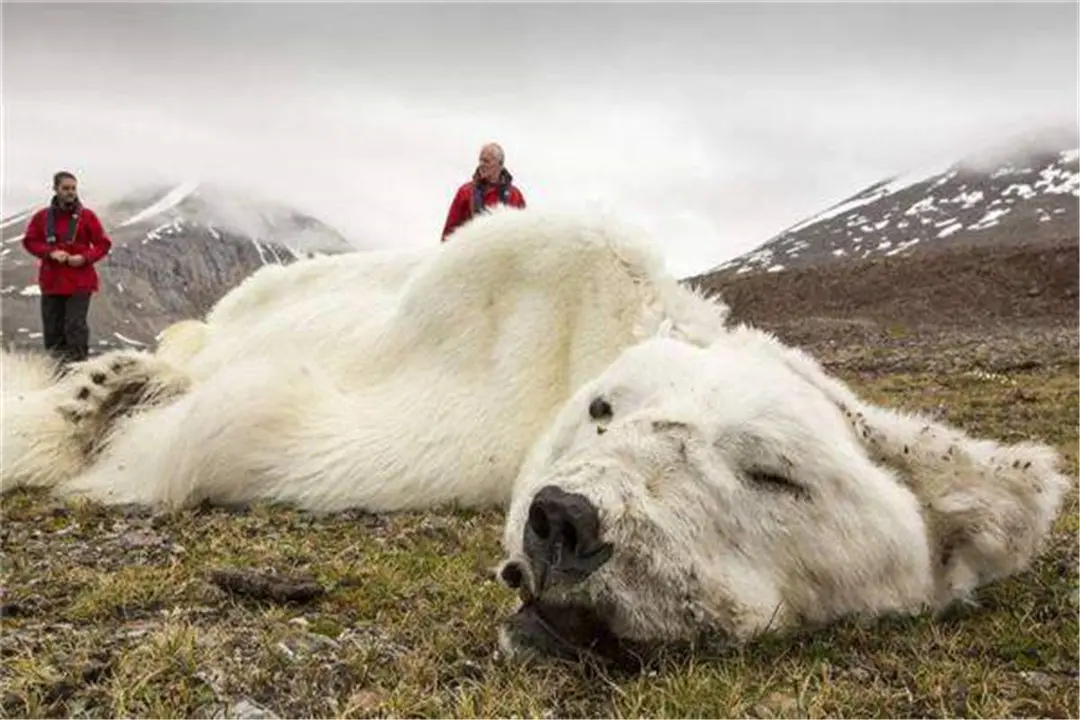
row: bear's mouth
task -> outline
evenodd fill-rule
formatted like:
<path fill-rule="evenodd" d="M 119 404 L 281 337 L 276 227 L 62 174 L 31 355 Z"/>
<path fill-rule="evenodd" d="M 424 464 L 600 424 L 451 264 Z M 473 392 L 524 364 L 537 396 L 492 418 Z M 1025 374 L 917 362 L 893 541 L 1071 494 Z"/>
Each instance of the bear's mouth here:
<path fill-rule="evenodd" d="M 513 645 L 552 658 L 576 661 L 592 658 L 607 664 L 614 664 L 628 670 L 640 669 L 643 661 L 641 653 L 629 643 L 621 640 L 613 633 L 609 625 L 594 608 L 582 604 L 545 602 L 534 598 L 527 598 L 519 609 L 503 623 Z"/>

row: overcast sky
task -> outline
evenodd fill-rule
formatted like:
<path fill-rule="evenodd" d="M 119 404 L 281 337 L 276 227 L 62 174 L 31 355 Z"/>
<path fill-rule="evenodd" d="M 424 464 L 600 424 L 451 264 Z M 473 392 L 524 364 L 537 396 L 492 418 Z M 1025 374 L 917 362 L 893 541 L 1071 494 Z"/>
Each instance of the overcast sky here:
<path fill-rule="evenodd" d="M 480 145 L 491 138 L 504 144 L 509 168 L 533 207 L 593 206 L 617 210 L 655 235 L 678 274 L 705 269 L 761 244 L 780 230 L 886 176 L 1039 127 L 1077 125 L 1077 4 L 814 3 L 758 4 L 181 4 L 5 4 L 2 8 L 3 213 L 48 199 L 51 172 L 65 166 L 78 172 L 86 201 L 102 201 L 153 176 L 176 182 L 191 178 L 228 183 L 288 201 L 338 227 L 358 244 L 415 247 L 437 242 L 452 193 L 472 172 Z"/>

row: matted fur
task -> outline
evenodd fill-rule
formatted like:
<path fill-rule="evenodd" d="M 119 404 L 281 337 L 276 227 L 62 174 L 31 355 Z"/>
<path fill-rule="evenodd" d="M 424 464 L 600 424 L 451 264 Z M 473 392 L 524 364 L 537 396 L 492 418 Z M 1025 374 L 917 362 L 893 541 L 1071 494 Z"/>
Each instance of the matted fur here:
<path fill-rule="evenodd" d="M 1071 481 L 1058 470 L 1059 455 L 1047 445 L 1027 442 L 1008 445 L 978 438 L 924 416 L 877 407 L 860 399 L 846 384 L 826 373 L 811 357 L 758 330 L 740 326 L 705 349 L 662 337 L 628 348 L 608 370 L 579 389 L 529 455 L 514 490 L 504 532 L 505 563 L 514 564 L 513 584 L 523 582 L 527 606 L 588 609 L 619 639 L 640 642 L 689 641 L 706 631 L 745 641 L 766 630 L 829 622 L 844 615 L 939 610 L 966 597 L 978 585 L 1026 568 L 1049 531 Z M 611 559 L 578 584 L 537 587 L 522 545 L 531 501 L 546 485 L 583 496 L 599 510 L 600 540 L 613 546 Z M 503 647 L 512 653 L 529 647 L 510 622 L 502 634 Z M 611 416 L 593 420 L 588 408 L 598 397 L 608 404 Z"/>
<path fill-rule="evenodd" d="M 202 501 L 231 504 L 262 500 L 288 502 L 314 511 L 359 507 L 374 511 L 504 503 L 526 453 L 575 389 L 604 370 L 622 350 L 664 326 L 689 341 L 707 343 L 723 332 L 726 308 L 679 285 L 639 237 L 609 222 L 505 209 L 471 222 L 449 243 L 418 252 L 337 255 L 262 269 L 222 299 L 204 321 L 185 321 L 165 330 L 157 354 L 119 351 L 86 361 L 60 383 L 4 386 L 2 486 L 45 485 L 61 496 L 82 495 L 104 502 L 186 505 Z"/>

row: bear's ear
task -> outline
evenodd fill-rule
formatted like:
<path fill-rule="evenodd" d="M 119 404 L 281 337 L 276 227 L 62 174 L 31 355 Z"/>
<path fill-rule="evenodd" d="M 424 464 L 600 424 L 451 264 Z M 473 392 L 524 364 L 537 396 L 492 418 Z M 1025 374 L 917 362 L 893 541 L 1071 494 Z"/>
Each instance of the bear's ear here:
<path fill-rule="evenodd" d="M 770 336 L 763 335 L 754 342 L 784 362 L 787 367 L 821 391 L 840 411 L 870 460 L 883 466 L 916 494 L 922 505 L 938 559 L 938 606 L 967 595 L 972 589 L 991 580 L 1023 570 L 1039 551 L 1073 482 L 1060 472 L 1061 455 L 1049 445 L 1031 442 L 1008 444 L 973 437 L 962 430 L 926 415 L 883 408 L 860 399 L 847 384 L 825 372 L 818 363 L 803 351 L 787 347 Z"/>

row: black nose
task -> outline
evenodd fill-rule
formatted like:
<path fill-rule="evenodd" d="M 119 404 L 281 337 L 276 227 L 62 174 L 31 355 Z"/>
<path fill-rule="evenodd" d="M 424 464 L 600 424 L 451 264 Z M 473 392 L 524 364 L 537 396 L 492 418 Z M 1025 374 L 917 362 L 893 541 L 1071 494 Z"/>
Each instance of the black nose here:
<path fill-rule="evenodd" d="M 508 586 L 515 589 L 521 587 L 524 579 L 524 572 L 520 563 L 516 562 L 509 562 L 503 566 L 499 574 L 503 582 Z"/>
<path fill-rule="evenodd" d="M 530 507 L 524 538 L 524 550 L 535 568 L 539 584 L 546 584 L 547 580 L 563 580 L 571 584 L 581 581 L 608 561 L 612 554 L 612 545 L 601 541 L 599 512 L 589 500 L 580 494 L 566 492 L 554 486 L 545 486 L 535 496 Z"/>

